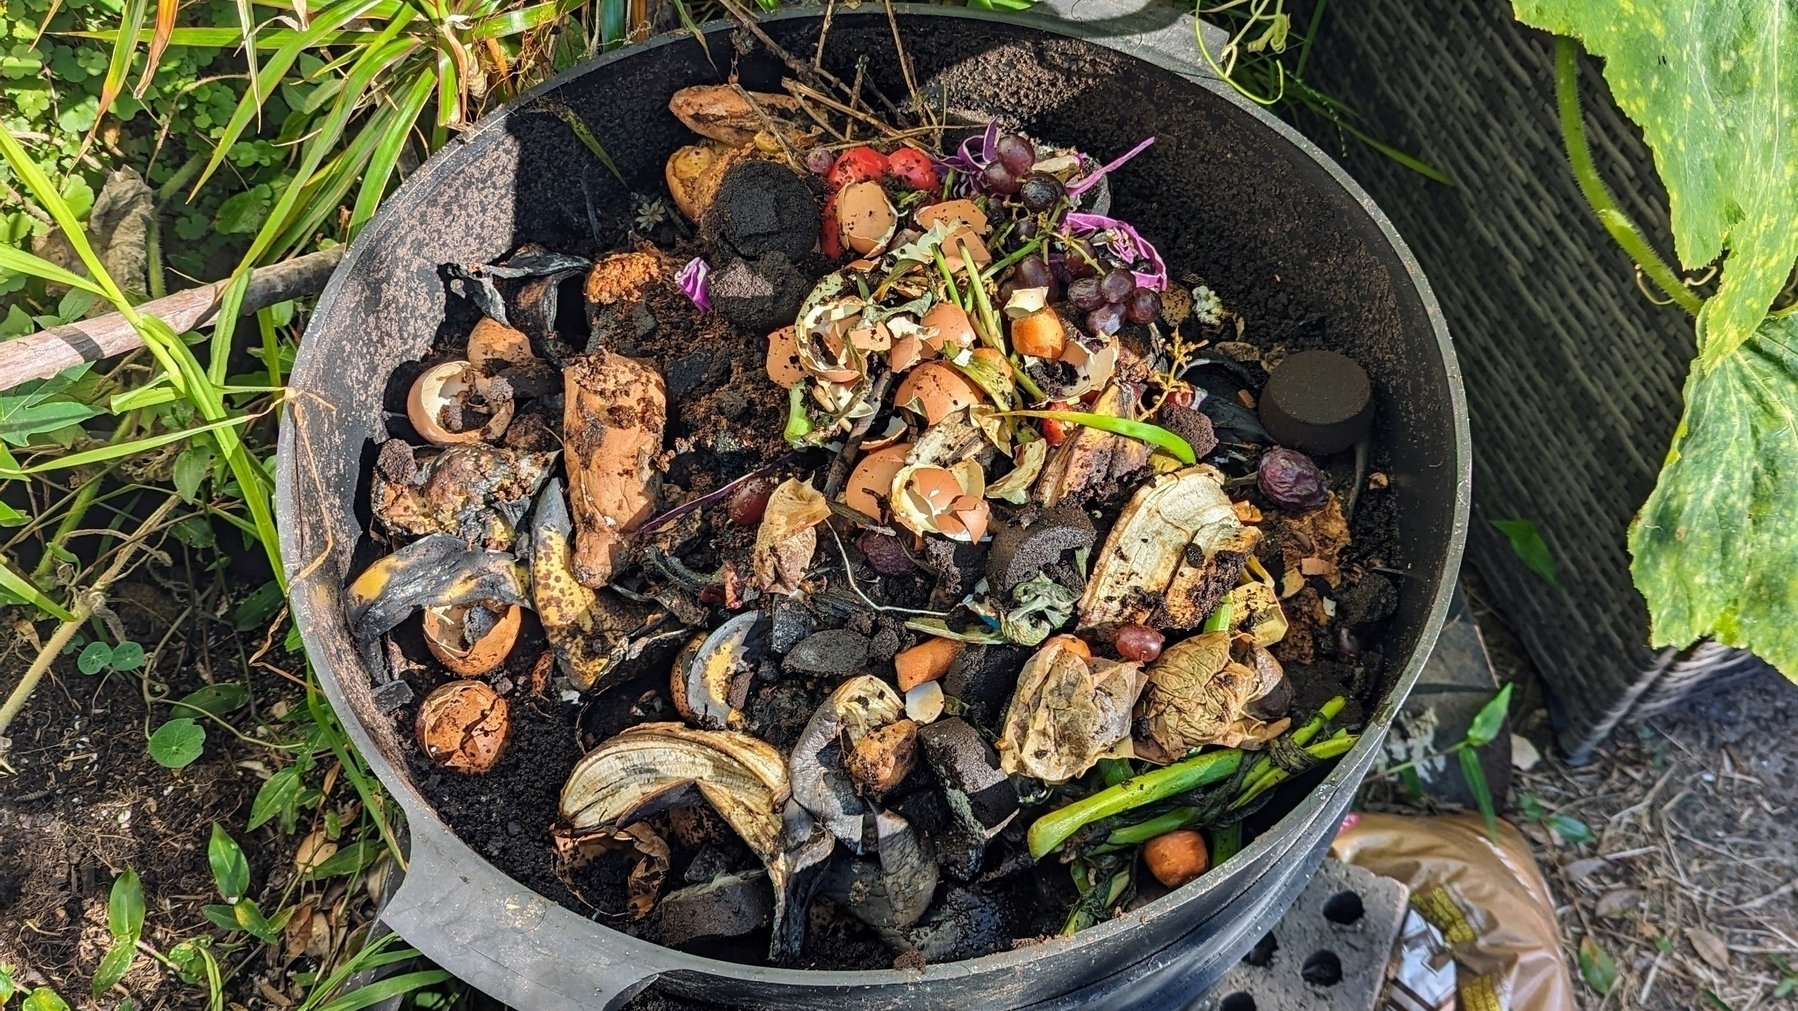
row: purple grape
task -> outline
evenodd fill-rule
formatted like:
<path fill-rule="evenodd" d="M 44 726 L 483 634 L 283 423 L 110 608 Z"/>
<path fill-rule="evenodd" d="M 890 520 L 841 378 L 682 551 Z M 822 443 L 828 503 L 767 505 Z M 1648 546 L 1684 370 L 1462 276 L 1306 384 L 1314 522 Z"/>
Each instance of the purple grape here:
<path fill-rule="evenodd" d="M 1117 333 L 1123 323 L 1123 310 L 1119 305 L 1107 303 L 1089 312 L 1086 318 L 1087 330 L 1096 335 L 1109 335 Z"/>
<path fill-rule="evenodd" d="M 1019 189 L 1019 181 L 1001 162 L 995 161 L 984 169 L 982 175 L 983 184 L 988 191 L 1004 196 L 1015 195 Z"/>
<path fill-rule="evenodd" d="M 1161 300 L 1159 294 L 1150 288 L 1137 287 L 1130 294 L 1125 303 L 1125 315 L 1131 322 L 1141 325 L 1147 325 L 1154 322 L 1158 317 L 1161 309 Z"/>
<path fill-rule="evenodd" d="M 1310 458 L 1301 452 L 1283 447 L 1274 447 L 1265 452 L 1260 461 L 1258 472 L 1258 486 L 1265 497 L 1278 508 L 1299 511 L 1308 511 L 1322 506 L 1328 501 L 1328 493 L 1321 470 Z"/>
<path fill-rule="evenodd" d="M 1053 277 L 1047 265 L 1041 257 L 1033 254 L 1022 258 L 1015 265 L 1011 280 L 1020 288 L 1049 287 L 1053 282 Z"/>
<path fill-rule="evenodd" d="M 1106 304 L 1097 278 L 1087 277 L 1073 281 L 1069 285 L 1067 291 L 1069 302 L 1076 308 L 1083 311 L 1092 311 Z"/>
<path fill-rule="evenodd" d="M 1122 268 L 1112 268 L 1101 278 L 1100 287 L 1108 303 L 1123 304 L 1129 297 L 1137 285 L 1131 272 Z"/>
<path fill-rule="evenodd" d="M 1097 275 L 1097 259 L 1090 245 L 1078 238 L 1067 239 L 1064 261 L 1064 270 L 1072 280 Z"/>
<path fill-rule="evenodd" d="M 1027 209 L 1034 212 L 1047 211 L 1061 199 L 1065 191 L 1060 181 L 1047 173 L 1031 172 L 1020 179 L 1019 199 Z"/>
<path fill-rule="evenodd" d="M 1036 238 L 1041 232 L 1042 228 L 1040 219 L 1034 216 L 1030 216 L 1019 221 L 1012 232 L 1013 237 L 1021 243 L 1026 243 Z"/>
<path fill-rule="evenodd" d="M 827 175 L 836 162 L 837 154 L 823 147 L 813 149 L 805 155 L 805 164 L 808 171 L 818 175 Z"/>
<path fill-rule="evenodd" d="M 996 140 L 997 163 L 1001 164 L 1012 176 L 1022 176 L 1030 171 L 1036 160 L 1033 144 L 1027 138 L 1020 135 L 1003 135 Z"/>

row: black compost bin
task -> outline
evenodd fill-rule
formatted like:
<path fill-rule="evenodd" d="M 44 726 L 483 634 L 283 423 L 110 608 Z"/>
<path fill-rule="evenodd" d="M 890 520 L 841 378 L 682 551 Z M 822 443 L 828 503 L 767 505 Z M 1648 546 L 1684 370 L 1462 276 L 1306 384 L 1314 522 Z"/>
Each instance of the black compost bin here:
<path fill-rule="evenodd" d="M 620 933 L 549 901 L 503 874 L 447 829 L 412 779 L 402 750 L 414 746 L 374 705 L 370 679 L 345 629 L 344 579 L 370 558 L 367 472 L 387 425 L 390 374 L 426 354 L 451 308 L 441 264 L 493 261 L 525 242 L 590 252 L 594 233 L 631 211 L 630 197 L 558 119 L 533 106 L 552 97 L 588 122 L 636 191 L 659 192 L 664 158 L 690 137 L 665 108 L 675 89 L 720 78 L 692 37 L 672 36 L 594 60 L 486 119 L 419 169 L 360 234 L 321 299 L 293 371 L 279 458 L 279 520 L 296 618 L 321 681 L 349 733 L 406 816 L 410 866 L 383 919 L 424 953 L 491 995 L 529 1011 L 616 1008 L 653 982 L 668 993 L 735 1006 L 776 1009 L 1173 1007 L 1198 994 L 1270 927 L 1313 872 L 1439 631 L 1461 556 L 1470 487 L 1469 439 L 1459 371 L 1436 304 L 1409 253 L 1371 200 L 1312 145 L 1223 86 L 1192 80 L 1079 35 L 1102 30 L 1064 22 L 1005 19 L 957 8 L 900 8 L 906 44 L 924 86 L 958 109 L 1098 153 L 1154 133 L 1160 142 L 1112 178 L 1115 209 L 1144 228 L 1178 274 L 1197 271 L 1226 301 L 1276 298 L 1281 318 L 1313 321 L 1370 372 L 1379 397 L 1376 438 L 1386 452 L 1399 515 L 1398 546 L 1387 564 L 1406 573 L 1387 651 L 1391 687 L 1360 744 L 1319 784 L 1284 800 L 1290 811 L 1214 872 L 1129 914 L 1077 934 L 994 955 L 912 971 L 802 971 L 742 965 L 677 952 Z M 860 54 L 888 93 L 904 93 L 884 13 L 870 6 L 836 13 L 826 56 L 847 77 Z M 820 26 L 816 14 L 792 12 L 765 20 L 766 31 L 789 50 L 810 55 Z M 778 91 L 781 63 L 755 46 L 737 64 L 746 87 Z M 722 64 L 734 54 L 728 25 L 710 28 L 710 54 Z"/>

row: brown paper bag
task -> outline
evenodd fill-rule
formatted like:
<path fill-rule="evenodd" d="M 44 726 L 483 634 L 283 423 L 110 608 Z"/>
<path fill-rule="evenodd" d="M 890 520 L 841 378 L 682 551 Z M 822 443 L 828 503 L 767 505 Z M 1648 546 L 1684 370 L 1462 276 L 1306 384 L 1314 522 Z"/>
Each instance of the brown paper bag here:
<path fill-rule="evenodd" d="M 1499 844 L 1493 843 L 1478 815 L 1419 817 L 1368 814 L 1351 817 L 1332 845 L 1333 857 L 1405 883 L 1411 888 L 1411 904 L 1444 936 L 1459 967 L 1458 990 L 1460 1011 L 1572 1011 L 1575 1007 L 1570 973 L 1563 957 L 1553 899 L 1522 835 L 1510 823 L 1499 821 Z"/>

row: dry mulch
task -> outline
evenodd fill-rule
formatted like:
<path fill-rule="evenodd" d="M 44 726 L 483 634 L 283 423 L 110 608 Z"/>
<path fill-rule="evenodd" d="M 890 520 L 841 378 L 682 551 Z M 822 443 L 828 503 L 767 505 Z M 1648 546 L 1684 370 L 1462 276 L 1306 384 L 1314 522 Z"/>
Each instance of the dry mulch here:
<path fill-rule="evenodd" d="M 1588 765 L 1570 769 L 1551 756 L 1517 779 L 1514 789 L 1521 809 L 1532 796 L 1545 813 L 1572 816 L 1590 828 L 1595 841 L 1574 845 L 1514 809 L 1556 894 L 1564 941 L 1584 1011 L 1637 1008 L 1689 1011 L 1700 1009 L 1798 1008 L 1798 995 L 1772 998 L 1783 977 L 1773 958 L 1798 968 L 1798 732 L 1798 687 L 1769 669 L 1684 702 L 1677 710 L 1634 728 L 1623 727 Z M 1588 934 L 1608 950 L 1618 969 L 1617 984 L 1605 997 L 1579 982 L 1577 948 Z"/>

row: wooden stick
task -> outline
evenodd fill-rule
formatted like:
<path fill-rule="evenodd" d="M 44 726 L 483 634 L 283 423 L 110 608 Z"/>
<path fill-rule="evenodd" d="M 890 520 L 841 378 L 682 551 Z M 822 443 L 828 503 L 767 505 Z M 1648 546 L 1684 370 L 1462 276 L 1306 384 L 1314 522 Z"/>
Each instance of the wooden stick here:
<path fill-rule="evenodd" d="M 30 380 L 47 378 L 84 362 L 92 362 L 141 348 L 142 338 L 122 315 L 114 313 L 62 325 L 0 343 L 0 392 Z M 341 245 L 254 270 L 241 307 L 246 314 L 287 300 L 320 292 L 344 254 Z M 215 314 L 229 281 L 225 280 L 182 291 L 137 306 L 140 313 L 160 318 L 178 334 L 206 324 Z"/>

